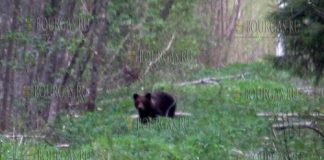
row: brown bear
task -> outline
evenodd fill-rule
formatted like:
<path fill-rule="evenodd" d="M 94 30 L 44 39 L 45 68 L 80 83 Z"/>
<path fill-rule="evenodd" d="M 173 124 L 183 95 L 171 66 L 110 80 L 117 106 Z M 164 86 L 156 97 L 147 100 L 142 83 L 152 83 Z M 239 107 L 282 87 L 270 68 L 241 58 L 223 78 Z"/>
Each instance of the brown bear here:
<path fill-rule="evenodd" d="M 173 117 L 174 117 L 176 108 L 176 103 L 174 99 L 170 94 L 163 92 L 155 92 L 151 93 L 147 93 L 143 96 L 139 95 L 135 93 L 133 96 L 135 107 L 138 111 L 139 117 L 141 122 L 144 123 L 148 122 L 150 118 L 153 119 L 158 116 Z"/>

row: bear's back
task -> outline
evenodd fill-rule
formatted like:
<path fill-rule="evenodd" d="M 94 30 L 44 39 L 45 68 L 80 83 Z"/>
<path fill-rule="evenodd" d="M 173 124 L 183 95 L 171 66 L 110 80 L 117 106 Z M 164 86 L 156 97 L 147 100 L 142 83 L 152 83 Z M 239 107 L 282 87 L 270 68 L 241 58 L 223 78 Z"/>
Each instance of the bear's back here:
<path fill-rule="evenodd" d="M 170 95 L 164 92 L 154 92 L 151 94 L 152 98 L 152 108 L 154 108 L 157 112 L 159 115 L 164 116 L 173 116 L 176 108 L 176 103 L 173 97 Z"/>

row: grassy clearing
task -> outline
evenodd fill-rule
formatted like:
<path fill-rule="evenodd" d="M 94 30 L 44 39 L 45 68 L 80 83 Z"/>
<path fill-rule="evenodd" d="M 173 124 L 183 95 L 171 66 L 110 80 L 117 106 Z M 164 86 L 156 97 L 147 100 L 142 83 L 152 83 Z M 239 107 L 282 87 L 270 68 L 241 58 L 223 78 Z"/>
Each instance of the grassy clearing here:
<path fill-rule="evenodd" d="M 57 126 L 57 136 L 60 141 L 72 145 L 67 149 L 58 149 L 44 143 L 26 140 L 26 144 L 21 144 L 2 138 L 0 159 L 8 159 L 14 155 L 19 158 L 36 159 L 35 156 L 50 159 L 50 157 L 61 155 L 62 159 L 66 159 L 70 156 L 79 159 L 83 154 L 84 159 L 120 159 L 124 160 L 143 159 L 177 159 L 181 160 L 204 159 L 256 159 L 262 156 L 282 157 L 283 153 L 290 153 L 290 158 L 313 159 L 321 159 L 323 155 L 323 147 L 324 143 L 316 134 L 309 130 L 292 130 L 288 136 L 282 132 L 278 133 L 278 139 L 274 140 L 270 127 L 271 121 L 262 117 L 257 117 L 257 112 L 300 112 L 321 110 L 322 98 L 309 97 L 302 93 L 291 95 L 286 91 L 296 87 L 296 78 L 291 77 L 289 73 L 273 69 L 269 63 L 264 61 L 261 61 L 249 64 L 234 64 L 222 69 L 205 69 L 187 76 L 188 79 L 197 79 L 203 77 L 224 77 L 231 75 L 249 73 L 244 79 L 226 79 L 215 85 L 192 85 L 180 87 L 166 82 L 156 82 L 153 89 L 162 89 L 175 95 L 177 100 L 178 110 L 192 113 L 193 117 L 176 118 L 172 120 L 164 118 L 160 118 L 148 125 L 143 125 L 130 118 L 130 115 L 136 113 L 131 97 L 134 91 L 142 87 L 138 84 L 130 89 L 121 89 L 112 94 L 102 94 L 98 101 L 99 106 L 103 111 L 92 113 L 87 113 L 77 118 L 62 116 Z M 114 101 L 108 100 L 112 97 L 121 97 L 122 94 L 126 97 Z M 256 89 L 265 89 L 269 92 L 263 95 Z M 275 150 L 272 143 L 277 143 Z M 278 89 L 282 92 L 274 92 Z"/>

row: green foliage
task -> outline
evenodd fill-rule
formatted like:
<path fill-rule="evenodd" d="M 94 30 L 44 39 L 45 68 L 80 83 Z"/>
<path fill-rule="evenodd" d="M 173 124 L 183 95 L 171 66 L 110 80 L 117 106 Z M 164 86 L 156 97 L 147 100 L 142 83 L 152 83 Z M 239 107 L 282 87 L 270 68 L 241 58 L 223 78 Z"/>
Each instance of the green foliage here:
<path fill-rule="evenodd" d="M 324 67 L 324 58 L 323 54 L 324 46 L 324 21 L 323 14 L 324 2 L 320 0 L 283 0 L 283 3 L 286 4 L 286 7 L 274 11 L 269 17 L 276 26 L 282 28 L 282 23 L 289 24 L 287 29 L 280 29 L 280 33 L 281 33 L 284 40 L 284 49 L 286 54 L 283 60 L 286 64 L 285 67 L 294 69 L 298 75 L 302 75 L 306 74 L 311 76 L 315 75 L 315 79 L 314 81 L 317 86 L 320 80 L 323 73 Z"/>

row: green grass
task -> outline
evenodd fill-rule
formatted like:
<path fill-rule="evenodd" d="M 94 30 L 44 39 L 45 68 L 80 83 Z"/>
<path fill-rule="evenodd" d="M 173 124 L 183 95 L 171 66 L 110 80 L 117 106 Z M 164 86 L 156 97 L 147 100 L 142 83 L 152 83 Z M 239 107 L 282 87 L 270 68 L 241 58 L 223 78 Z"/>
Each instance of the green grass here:
<path fill-rule="evenodd" d="M 245 73 L 250 73 L 242 79 L 226 79 L 215 85 L 199 85 L 179 86 L 163 81 L 154 81 L 155 88 L 162 89 L 175 95 L 177 102 L 178 110 L 192 113 L 194 116 L 174 119 L 160 118 L 148 125 L 143 125 L 130 118 L 130 114 L 137 114 L 131 98 L 134 91 L 140 92 L 141 84 L 136 84 L 132 87 L 116 90 L 114 94 L 108 92 L 100 95 L 97 103 L 103 110 L 99 112 L 86 113 L 77 118 L 68 117 L 62 115 L 56 127 L 56 134 L 58 141 L 72 145 L 67 149 L 58 149 L 43 142 L 28 140 L 20 146 L 14 141 L 2 138 L 1 160 L 10 158 L 13 154 L 21 158 L 35 156 L 43 154 L 43 159 L 49 158 L 58 152 L 66 158 L 74 153 L 82 152 L 84 156 L 91 155 L 92 159 L 119 159 L 124 160 L 149 159 L 168 160 L 177 159 L 181 160 L 238 159 L 253 159 L 252 156 L 274 153 L 273 157 L 280 155 L 288 151 L 293 155 L 303 157 L 300 159 L 323 159 L 323 148 L 324 143 L 316 134 L 309 130 L 293 131 L 289 136 L 285 136 L 282 131 L 278 133 L 279 138 L 275 140 L 270 129 L 271 121 L 263 117 L 257 117 L 257 112 L 300 112 L 321 110 L 322 98 L 311 98 L 301 93 L 290 98 L 285 92 L 280 92 L 280 97 L 273 91 L 277 89 L 285 90 L 297 87 L 296 79 L 286 72 L 273 69 L 269 63 L 264 61 L 260 61 L 249 64 L 234 64 L 221 69 L 205 69 L 188 75 L 187 79 L 198 79 L 204 77 L 223 77 Z M 266 88 L 273 97 L 258 97 L 248 91 Z M 273 143 L 276 142 L 278 151 L 274 152 Z M 113 97 L 120 97 L 125 96 L 119 100 L 111 101 Z M 297 132 L 303 134 L 297 136 Z"/>

